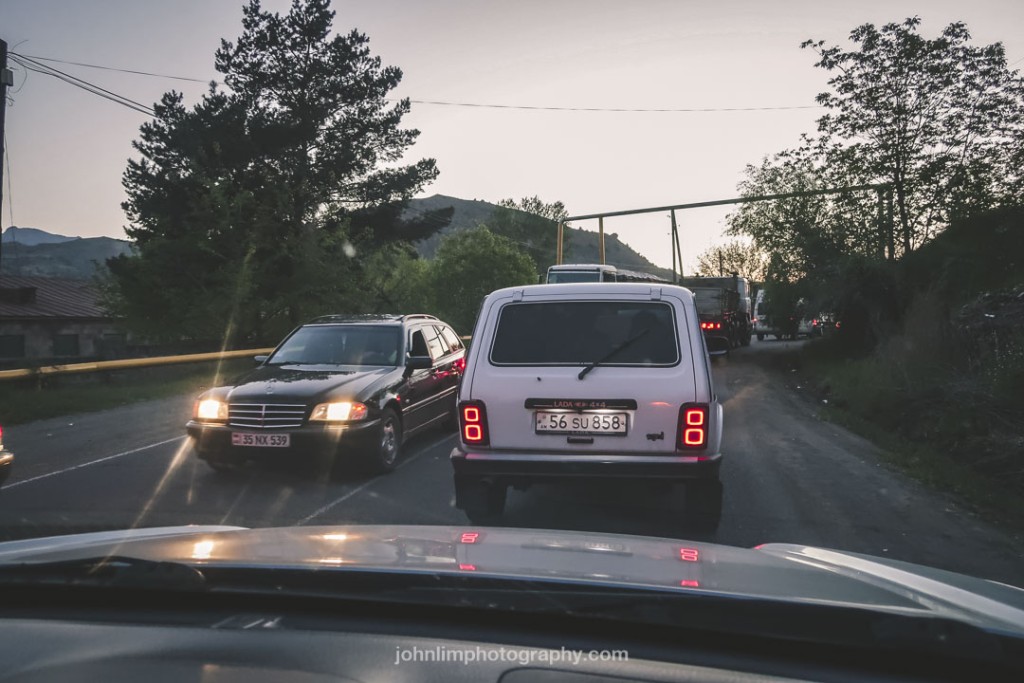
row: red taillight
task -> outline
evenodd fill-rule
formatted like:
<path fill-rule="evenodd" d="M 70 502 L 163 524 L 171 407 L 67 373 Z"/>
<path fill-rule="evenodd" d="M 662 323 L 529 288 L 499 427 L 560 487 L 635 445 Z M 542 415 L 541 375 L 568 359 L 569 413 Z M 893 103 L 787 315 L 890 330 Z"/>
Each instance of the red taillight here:
<path fill-rule="evenodd" d="M 684 547 L 680 549 L 680 560 L 687 562 L 697 562 L 699 559 L 699 550 L 695 548 L 690 548 Z"/>
<path fill-rule="evenodd" d="M 456 360 L 453 364 L 453 369 L 459 373 L 463 373 L 466 366 L 466 362 L 464 357 Z"/>
<path fill-rule="evenodd" d="M 462 440 L 467 444 L 482 445 L 488 445 L 489 442 L 485 409 L 483 403 L 478 401 L 460 403 L 459 411 Z"/>
<path fill-rule="evenodd" d="M 694 588 L 698 588 L 700 585 L 698 580 L 683 580 L 679 583 L 681 587 Z"/>
<path fill-rule="evenodd" d="M 680 414 L 677 443 L 678 448 L 687 450 L 700 449 L 707 447 L 708 427 L 708 406 L 704 404 L 684 404 L 680 409 Z"/>

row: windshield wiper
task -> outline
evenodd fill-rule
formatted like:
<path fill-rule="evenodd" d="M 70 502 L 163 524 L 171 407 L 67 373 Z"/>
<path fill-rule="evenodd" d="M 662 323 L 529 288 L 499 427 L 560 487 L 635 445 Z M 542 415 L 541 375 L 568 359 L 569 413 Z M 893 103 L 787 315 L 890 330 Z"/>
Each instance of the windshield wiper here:
<path fill-rule="evenodd" d="M 119 556 L 104 556 L 91 558 L 38 563 L 34 562 L 0 565 L 0 585 L 64 585 L 102 587 L 193 590 L 206 590 L 206 577 L 197 569 L 184 563 L 156 561 Z"/>
<path fill-rule="evenodd" d="M 650 328 L 646 328 L 633 337 L 624 341 L 601 358 L 587 365 L 578 375 L 578 379 L 581 380 L 592 370 L 596 367 L 608 361 L 614 356 L 627 348 L 650 331 Z"/>

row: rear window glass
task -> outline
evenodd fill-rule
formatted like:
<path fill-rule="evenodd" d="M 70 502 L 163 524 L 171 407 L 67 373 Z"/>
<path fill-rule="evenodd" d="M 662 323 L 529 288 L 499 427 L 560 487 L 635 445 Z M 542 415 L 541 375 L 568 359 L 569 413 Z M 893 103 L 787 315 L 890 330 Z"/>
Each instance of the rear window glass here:
<path fill-rule="evenodd" d="M 601 282 L 601 274 L 599 271 L 591 270 L 589 271 L 551 271 L 548 275 L 548 283 L 553 284 L 562 283 Z"/>
<path fill-rule="evenodd" d="M 599 361 L 608 366 L 623 365 L 663 367 L 678 364 L 680 355 L 673 307 L 665 303 L 625 301 L 569 301 L 557 302 L 508 304 L 501 309 L 490 356 L 493 365 L 578 365 Z"/>

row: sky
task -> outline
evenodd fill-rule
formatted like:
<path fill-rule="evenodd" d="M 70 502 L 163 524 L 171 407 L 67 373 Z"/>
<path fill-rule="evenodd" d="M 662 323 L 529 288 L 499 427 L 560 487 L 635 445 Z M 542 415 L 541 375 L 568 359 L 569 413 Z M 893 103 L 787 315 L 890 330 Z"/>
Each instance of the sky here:
<path fill-rule="evenodd" d="M 923 35 L 934 36 L 951 21 L 966 21 L 977 45 L 1003 41 L 1010 64 L 1024 62 L 1024 3 L 1019 0 L 810 0 L 628 0 L 334 0 L 336 31 L 357 29 L 369 36 L 371 51 L 405 72 L 395 97 L 459 103 L 603 109 L 711 109 L 719 111 L 663 112 L 551 111 L 415 104 L 403 123 L 422 132 L 407 159 L 435 158 L 441 175 L 422 192 L 495 202 L 537 195 L 546 202 L 562 201 L 572 215 L 734 198 L 747 165 L 797 144 L 800 134 L 813 132 L 822 110 L 814 107 L 814 96 L 827 88 L 827 72 L 814 67 L 815 54 L 798 46 L 809 38 L 849 47 L 848 33 L 863 22 L 882 24 L 920 15 Z M 124 237 L 122 174 L 144 115 L 40 74 L 15 68 L 6 119 L 7 161 L 0 226 L 34 227 L 65 235 Z M 241 31 L 241 0 L 0 0 L 0 37 L 20 54 L 199 79 L 218 79 L 212 59 L 221 39 L 235 40 Z M 194 105 L 206 90 L 205 84 L 53 63 L 66 72 L 148 105 L 173 88 Z M 607 219 L 604 227 L 659 266 L 671 266 L 668 215 Z M 689 270 L 698 254 L 725 241 L 727 207 L 678 213 L 684 262 Z M 263 0 L 266 9 L 287 11 L 289 0 Z M 596 220 L 574 225 L 596 231 Z M 720 111 L 737 108 L 780 108 L 755 111 Z"/>

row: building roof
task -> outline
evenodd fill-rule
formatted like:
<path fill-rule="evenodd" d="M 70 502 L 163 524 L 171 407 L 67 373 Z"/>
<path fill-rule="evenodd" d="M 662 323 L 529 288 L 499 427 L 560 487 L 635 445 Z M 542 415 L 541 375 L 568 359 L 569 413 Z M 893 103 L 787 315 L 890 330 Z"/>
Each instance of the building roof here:
<path fill-rule="evenodd" d="M 91 319 L 108 319 L 112 317 L 99 304 L 99 293 L 89 280 L 84 280 L 30 276 L 0 276 L 0 319 L 20 319 L 33 318 L 56 319 L 60 318 Z"/>

